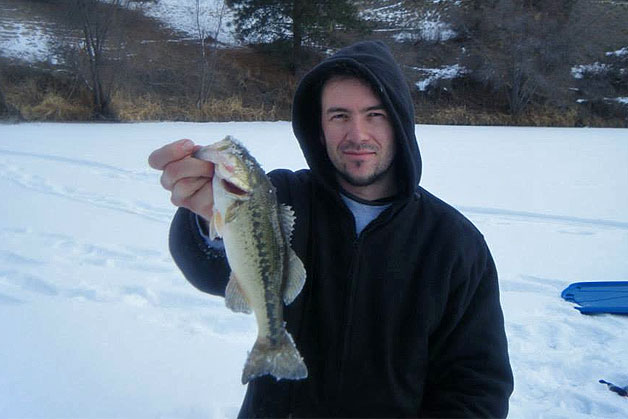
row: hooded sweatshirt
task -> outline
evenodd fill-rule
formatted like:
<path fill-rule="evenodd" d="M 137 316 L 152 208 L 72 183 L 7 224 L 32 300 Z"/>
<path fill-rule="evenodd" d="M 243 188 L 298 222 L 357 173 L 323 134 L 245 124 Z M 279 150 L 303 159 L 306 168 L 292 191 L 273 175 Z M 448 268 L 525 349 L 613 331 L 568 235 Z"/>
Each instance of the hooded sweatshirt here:
<path fill-rule="evenodd" d="M 309 377 L 300 381 L 280 380 L 265 375 L 249 383 L 239 417 L 505 417 L 513 386 L 495 265 L 481 233 L 460 213 L 419 186 L 421 160 L 415 135 L 414 112 L 410 92 L 401 71 L 387 47 L 381 42 L 361 42 L 339 51 L 306 74 L 296 90 L 293 107 L 293 129 L 310 169 L 298 171 L 278 170 L 269 173 L 280 201 L 293 207 L 297 217 L 291 245 L 306 267 L 306 284 L 295 301 L 284 309 L 285 323 L 308 367 Z M 353 215 L 345 203 L 331 163 L 320 140 L 320 93 L 325 80 L 339 70 L 349 69 L 368 82 L 384 104 L 395 132 L 398 189 L 386 208 L 357 235 Z M 222 248 L 208 246 L 197 230 L 195 215 L 180 208 L 171 226 L 170 246 L 173 257 L 188 280 L 202 291 L 223 296 L 230 271 Z"/>

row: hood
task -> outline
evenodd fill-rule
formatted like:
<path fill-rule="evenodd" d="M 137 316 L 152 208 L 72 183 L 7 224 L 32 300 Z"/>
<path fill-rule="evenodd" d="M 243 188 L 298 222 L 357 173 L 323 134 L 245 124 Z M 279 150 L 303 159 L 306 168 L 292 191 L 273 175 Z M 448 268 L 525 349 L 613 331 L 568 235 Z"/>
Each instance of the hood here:
<path fill-rule="evenodd" d="M 364 41 L 342 49 L 332 56 L 324 60 L 303 77 L 297 88 L 294 99 L 292 113 L 292 122 L 293 130 L 313 175 L 320 181 L 329 187 L 337 189 L 334 169 L 321 142 L 320 103 L 320 93 L 323 81 L 338 67 L 351 68 L 368 80 L 380 97 L 389 114 L 395 133 L 397 144 L 396 164 L 399 180 L 399 197 L 407 197 L 413 195 L 417 189 L 421 174 L 421 158 L 415 135 L 414 108 L 409 88 L 399 66 L 395 61 L 388 47 L 380 41 Z"/>

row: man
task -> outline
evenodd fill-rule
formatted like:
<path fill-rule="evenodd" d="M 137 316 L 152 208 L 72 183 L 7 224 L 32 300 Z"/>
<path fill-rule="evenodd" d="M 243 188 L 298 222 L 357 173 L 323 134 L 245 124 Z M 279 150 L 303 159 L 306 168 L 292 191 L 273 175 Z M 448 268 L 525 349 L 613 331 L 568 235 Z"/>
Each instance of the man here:
<path fill-rule="evenodd" d="M 269 173 L 280 201 L 291 205 L 297 216 L 292 246 L 307 268 L 307 282 L 299 297 L 284 310 L 287 326 L 308 366 L 309 378 L 300 381 L 276 380 L 268 375 L 249 383 L 240 417 L 505 417 L 513 385 L 494 263 L 482 235 L 461 214 L 420 187 L 421 160 L 414 132 L 414 112 L 409 89 L 389 50 L 381 42 L 362 42 L 346 48 L 319 64 L 302 79 L 294 96 L 293 129 L 311 170 L 292 172 L 280 169 Z M 163 171 L 162 184 L 171 191 L 173 204 L 181 206 L 171 226 L 170 245 L 173 257 L 188 280 L 202 291 L 224 296 L 229 270 L 221 245 L 205 240 L 203 230 L 212 210 L 211 191 L 212 164 L 190 157 L 196 147 L 189 140 L 176 142 L 152 153 L 150 165 Z"/>

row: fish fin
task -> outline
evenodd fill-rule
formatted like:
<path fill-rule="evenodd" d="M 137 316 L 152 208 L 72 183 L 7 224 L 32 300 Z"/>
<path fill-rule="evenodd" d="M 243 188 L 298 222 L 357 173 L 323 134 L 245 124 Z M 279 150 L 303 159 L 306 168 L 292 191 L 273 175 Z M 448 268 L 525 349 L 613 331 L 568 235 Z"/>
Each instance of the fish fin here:
<path fill-rule="evenodd" d="M 308 371 L 303 359 L 298 351 L 290 334 L 284 329 L 279 339 L 278 344 L 274 346 L 265 338 L 258 338 L 249 354 L 243 370 L 242 379 L 242 383 L 245 384 L 257 377 L 269 374 L 274 376 L 277 380 L 282 379 L 290 379 L 294 380 L 303 379 L 308 376 Z"/>
<path fill-rule="evenodd" d="M 226 288 L 225 295 L 225 303 L 228 308 L 235 312 L 239 312 L 249 314 L 252 312 L 251 308 L 248 301 L 242 291 L 238 283 L 237 279 L 235 275 L 232 270 L 230 278 Z"/>
<path fill-rule="evenodd" d="M 284 233 L 284 236 L 287 243 L 290 244 L 296 218 L 294 212 L 290 206 L 282 203 L 279 207 L 279 218 L 282 232 Z"/>
<path fill-rule="evenodd" d="M 303 263 L 294 251 L 294 250 L 288 247 L 287 267 L 286 274 L 283 285 L 283 300 L 286 305 L 291 304 L 301 291 L 305 283 L 306 273 Z"/>
<path fill-rule="evenodd" d="M 209 236 L 212 241 L 218 237 L 222 237 L 222 230 L 223 224 L 221 215 L 219 211 L 214 211 L 211 219 L 209 223 Z"/>

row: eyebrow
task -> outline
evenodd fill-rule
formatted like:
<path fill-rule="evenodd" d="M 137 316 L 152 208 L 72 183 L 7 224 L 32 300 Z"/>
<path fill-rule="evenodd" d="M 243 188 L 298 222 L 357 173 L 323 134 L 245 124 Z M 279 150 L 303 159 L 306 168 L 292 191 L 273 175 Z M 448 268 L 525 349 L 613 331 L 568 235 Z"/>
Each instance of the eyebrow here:
<path fill-rule="evenodd" d="M 330 107 L 324 112 L 327 114 L 339 112 L 348 112 L 350 111 L 346 108 L 342 107 Z M 375 110 L 383 110 L 385 111 L 386 109 L 383 104 L 379 104 L 377 105 L 371 106 L 361 110 L 359 111 L 364 112 L 369 112 Z"/>

